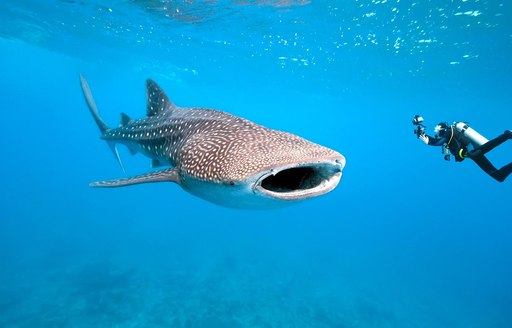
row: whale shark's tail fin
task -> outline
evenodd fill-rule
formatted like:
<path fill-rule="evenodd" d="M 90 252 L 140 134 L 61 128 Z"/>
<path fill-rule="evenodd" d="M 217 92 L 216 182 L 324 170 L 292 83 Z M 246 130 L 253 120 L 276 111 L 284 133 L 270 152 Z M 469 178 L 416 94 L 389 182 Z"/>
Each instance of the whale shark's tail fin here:
<path fill-rule="evenodd" d="M 103 135 L 104 135 L 106 131 L 110 130 L 110 129 L 100 116 L 95 102 L 94 100 L 88 84 L 83 75 L 81 73 L 80 75 L 80 81 L 83 93 L 90 112 L 92 115 L 96 123 L 102 134 Z"/>
<path fill-rule="evenodd" d="M 98 127 L 103 137 L 110 128 L 104 121 L 99 114 L 97 107 L 87 82 L 82 74 L 80 74 L 80 81 L 83 93 L 90 112 Z M 125 170 L 119 155 L 119 153 L 114 142 L 106 140 L 109 146 L 117 160 L 124 172 Z"/>

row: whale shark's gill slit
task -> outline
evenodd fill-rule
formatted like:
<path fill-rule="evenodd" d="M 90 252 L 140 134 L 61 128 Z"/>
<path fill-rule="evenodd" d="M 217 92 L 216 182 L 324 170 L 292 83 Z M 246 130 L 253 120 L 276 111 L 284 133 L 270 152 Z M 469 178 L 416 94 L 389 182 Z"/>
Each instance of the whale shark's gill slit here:
<path fill-rule="evenodd" d="M 266 190 L 279 193 L 283 193 L 301 190 L 305 190 L 314 188 L 322 184 L 325 180 L 329 178 L 326 174 L 325 170 L 317 167 L 309 167 L 296 167 L 283 170 L 274 175 L 269 176 L 262 180 L 261 185 Z"/>

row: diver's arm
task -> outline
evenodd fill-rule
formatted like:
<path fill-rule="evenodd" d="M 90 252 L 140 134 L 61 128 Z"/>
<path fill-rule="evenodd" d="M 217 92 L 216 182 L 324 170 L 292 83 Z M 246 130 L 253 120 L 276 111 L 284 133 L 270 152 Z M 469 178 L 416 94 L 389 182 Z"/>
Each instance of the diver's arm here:
<path fill-rule="evenodd" d="M 445 138 L 439 138 L 429 137 L 429 145 L 436 146 L 441 146 L 447 143 L 447 139 Z"/>
<path fill-rule="evenodd" d="M 417 137 L 426 144 L 428 145 L 435 146 L 441 146 L 447 142 L 446 138 L 435 138 L 425 134 L 421 134 L 421 135 Z"/>

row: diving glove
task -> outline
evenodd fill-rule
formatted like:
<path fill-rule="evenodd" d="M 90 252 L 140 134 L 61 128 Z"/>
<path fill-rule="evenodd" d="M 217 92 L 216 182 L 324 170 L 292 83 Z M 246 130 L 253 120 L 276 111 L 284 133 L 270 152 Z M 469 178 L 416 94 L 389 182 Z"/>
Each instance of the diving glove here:
<path fill-rule="evenodd" d="M 426 144 L 428 145 L 429 141 L 428 135 L 427 137 L 425 134 L 421 134 L 417 137 Z"/>

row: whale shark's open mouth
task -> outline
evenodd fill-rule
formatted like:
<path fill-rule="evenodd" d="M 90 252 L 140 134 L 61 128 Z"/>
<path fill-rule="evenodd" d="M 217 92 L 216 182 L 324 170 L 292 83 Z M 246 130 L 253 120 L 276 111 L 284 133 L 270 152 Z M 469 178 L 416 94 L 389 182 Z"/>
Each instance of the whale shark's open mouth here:
<path fill-rule="evenodd" d="M 296 164 L 272 169 L 261 177 L 257 182 L 254 190 L 273 198 L 287 200 L 298 200 L 318 196 L 327 193 L 336 187 L 341 177 L 344 164 L 338 160 L 333 162 L 328 162 Z"/>

